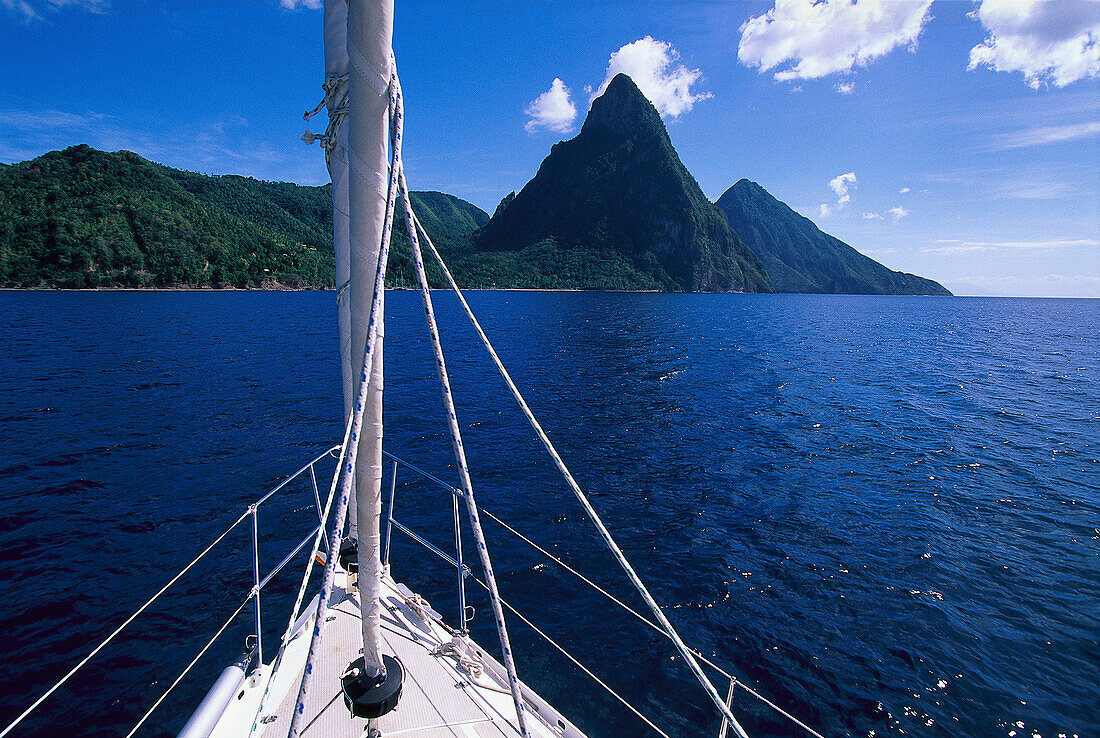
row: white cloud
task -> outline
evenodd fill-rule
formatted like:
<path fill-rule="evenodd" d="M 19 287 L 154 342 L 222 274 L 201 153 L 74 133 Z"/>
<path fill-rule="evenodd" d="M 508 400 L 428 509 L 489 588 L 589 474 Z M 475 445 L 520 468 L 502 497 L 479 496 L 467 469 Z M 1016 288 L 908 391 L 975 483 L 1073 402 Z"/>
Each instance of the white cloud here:
<path fill-rule="evenodd" d="M 997 249 L 991 246 L 950 245 L 952 246 L 931 247 L 921 249 L 921 253 L 932 255 L 952 255 L 964 253 L 987 251 L 996 251 Z"/>
<path fill-rule="evenodd" d="M 1033 276 L 998 276 L 980 275 L 964 276 L 951 280 L 942 280 L 943 284 L 957 294 L 978 294 L 1061 297 L 1100 297 L 1100 276 L 1088 274 L 1063 274 L 1038 272 Z"/>
<path fill-rule="evenodd" d="M 294 10 L 299 8 L 303 8 L 317 10 L 323 8 L 323 0 L 280 0 L 280 5 L 284 8 L 290 10 Z"/>
<path fill-rule="evenodd" d="M 1037 127 L 1029 130 L 996 135 L 992 141 L 993 149 L 1004 150 L 1029 147 L 1069 141 L 1092 137 L 1100 135 L 1100 121 L 1062 125 Z"/>
<path fill-rule="evenodd" d="M 855 88 L 854 84 L 849 82 L 850 83 L 839 83 L 835 85 L 834 90 L 842 94 L 850 95 L 853 94 Z"/>
<path fill-rule="evenodd" d="M 106 13 L 110 6 L 110 0 L 0 0 L 0 6 L 27 22 L 44 20 L 44 13 L 61 9 L 70 6 L 78 7 L 93 13 Z"/>
<path fill-rule="evenodd" d="M 837 206 L 840 207 L 847 205 L 850 200 L 849 190 L 854 188 L 858 183 L 856 175 L 852 171 L 838 176 L 829 181 L 829 187 L 837 194 L 838 198 Z"/>
<path fill-rule="evenodd" d="M 1046 161 L 1039 167 L 1022 167 L 1017 163 L 946 170 L 922 173 L 922 178 L 935 185 L 939 189 L 963 189 L 979 196 L 997 200 L 1072 200 L 1079 203 L 1082 193 L 1094 191 L 1096 181 L 1096 166 L 1087 156 L 1078 161 L 1058 163 L 1053 160 Z M 920 189 L 920 193 L 928 193 L 927 189 Z"/>
<path fill-rule="evenodd" d="M 646 37 L 625 45 L 610 56 L 604 80 L 592 96 L 597 97 L 602 94 L 612 79 L 619 73 L 628 74 L 639 89 L 653 104 L 662 116 L 676 117 L 691 110 L 695 103 L 712 97 L 711 93 L 695 93 L 691 88 L 702 76 L 701 71 L 676 63 L 680 56 L 671 44 Z"/>
<path fill-rule="evenodd" d="M 56 110 L 32 111 L 13 109 L 0 111 L 0 123 L 4 128 L 23 130 L 56 130 L 60 129 L 75 130 L 81 130 L 106 120 L 107 116 L 93 112 L 78 114 Z"/>
<path fill-rule="evenodd" d="M 1042 200 L 1063 199 L 1079 194 L 1080 186 L 1072 182 L 1064 180 L 1045 178 L 1045 175 L 1037 176 L 1032 175 L 1011 179 L 1006 179 L 989 182 L 991 192 L 998 197 L 1025 200 Z"/>
<path fill-rule="evenodd" d="M 891 208 L 887 211 L 891 216 L 895 223 L 899 221 L 911 213 L 900 205 L 893 208 Z"/>
<path fill-rule="evenodd" d="M 0 0 L 0 5 L 10 12 L 18 16 L 25 21 L 41 20 L 41 16 L 38 12 L 30 3 L 25 0 Z"/>
<path fill-rule="evenodd" d="M 899 190 L 899 194 L 906 194 L 910 192 L 912 190 L 908 187 L 903 187 L 903 188 Z"/>
<path fill-rule="evenodd" d="M 834 190 L 838 196 L 843 197 L 847 195 L 850 186 L 853 187 L 857 184 L 857 178 L 853 171 L 838 176 L 829 181 L 829 187 Z"/>
<path fill-rule="evenodd" d="M 989 34 L 985 41 L 971 49 L 968 70 L 984 67 L 1005 72 L 1021 72 L 1029 86 L 1037 89 L 1048 83 L 1060 88 L 1078 80 L 1100 76 L 1100 4 L 1094 0 L 980 0 L 980 6 L 970 15 L 982 23 Z"/>
<path fill-rule="evenodd" d="M 755 67 L 762 73 L 774 70 L 775 80 L 812 79 L 836 73 L 846 73 L 863 66 L 901 46 L 914 50 L 919 36 L 929 17 L 930 0 L 863 0 L 859 3 L 846 0 L 776 0 L 774 7 L 765 14 L 752 18 L 740 27 L 741 37 L 738 49 L 738 60 L 746 66 Z"/>
<path fill-rule="evenodd" d="M 966 241 L 955 239 L 937 239 L 933 243 L 945 245 L 922 249 L 921 253 L 934 254 L 951 254 L 987 251 L 1033 250 L 1049 251 L 1066 248 L 1081 247 L 1095 248 L 1100 246 L 1100 240 L 1092 239 L 1077 239 L 1038 241 L 1004 241 L 1000 242 Z"/>
<path fill-rule="evenodd" d="M 527 132 L 532 133 L 542 128 L 561 133 L 565 133 L 570 131 L 577 115 L 577 109 L 571 99 L 570 91 L 559 78 L 555 78 L 550 88 L 541 94 L 529 104 L 525 111 L 530 118 L 525 125 Z"/>
<path fill-rule="evenodd" d="M 832 213 L 846 207 L 851 200 L 850 191 L 858 184 L 856 176 L 853 171 L 836 176 L 827 183 L 831 189 L 836 193 L 838 199 L 834 205 L 829 205 L 823 202 L 819 208 L 819 213 L 820 217 L 827 217 Z"/>
<path fill-rule="evenodd" d="M 58 9 L 70 6 L 78 7 L 94 13 L 102 13 L 107 11 L 111 4 L 111 0 L 46 0 L 45 6 L 51 9 Z"/>
<path fill-rule="evenodd" d="M 875 213 L 867 212 L 863 212 L 862 217 L 867 220 L 883 220 L 883 216 L 879 214 Z"/>

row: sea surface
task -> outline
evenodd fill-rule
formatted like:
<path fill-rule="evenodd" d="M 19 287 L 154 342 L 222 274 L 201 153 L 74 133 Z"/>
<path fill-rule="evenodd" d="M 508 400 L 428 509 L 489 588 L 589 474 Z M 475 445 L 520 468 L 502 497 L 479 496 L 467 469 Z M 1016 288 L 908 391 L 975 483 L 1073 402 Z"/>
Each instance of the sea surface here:
<path fill-rule="evenodd" d="M 761 693 L 827 736 L 1096 736 L 1100 722 L 1100 300 L 475 292 L 469 298 L 514 377 L 604 519 L 686 640 Z M 5 292 L 0 300 L 0 724 L 7 724 L 219 534 L 258 496 L 340 439 L 341 407 L 333 292 L 124 293 Z M 17 736 L 124 735 L 247 595 L 252 581 L 251 525 L 245 522 L 26 722 Z M 635 607 L 642 606 L 530 433 L 451 297 L 435 293 L 461 421 L 480 504 Z M 669 644 L 488 519 L 486 529 L 503 596 L 672 736 L 716 736 L 718 716 Z M 456 483 L 418 293 L 392 291 L 387 298 L 386 449 Z M 513 617 L 510 625 L 521 675 L 593 738 L 646 735 L 644 726 Z M 217 673 L 242 650 L 255 618 L 250 604 L 146 723 L 139 735 L 173 736 Z M 266 573 L 309 529 L 311 488 L 300 479 L 260 508 L 261 570 Z M 453 569 L 403 538 L 394 538 L 393 571 L 454 622 L 458 614 Z M 398 473 L 396 516 L 442 548 L 453 546 L 449 495 Z M 302 555 L 262 593 L 264 643 L 270 659 L 300 577 Z M 734 706 L 752 736 L 804 735 L 739 690 Z M 486 647 L 495 644 L 486 601 L 473 586 L 474 636 Z M 332 461 L 317 466 L 322 495 L 327 491 Z"/>

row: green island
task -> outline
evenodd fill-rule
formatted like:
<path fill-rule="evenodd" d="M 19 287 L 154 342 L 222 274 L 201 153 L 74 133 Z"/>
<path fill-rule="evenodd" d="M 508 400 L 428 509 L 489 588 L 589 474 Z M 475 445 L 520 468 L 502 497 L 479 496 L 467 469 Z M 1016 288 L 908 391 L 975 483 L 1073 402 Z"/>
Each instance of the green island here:
<path fill-rule="evenodd" d="M 791 292 L 950 295 L 935 281 L 891 270 L 825 233 L 754 183 L 742 179 L 712 204 L 676 154 L 659 114 L 627 75 L 618 75 L 594 103 L 577 137 L 555 145 L 529 184 L 504 198 L 492 217 L 469 202 L 441 192 L 411 192 L 414 210 L 462 288 L 623 290 L 697 292 Z M 107 152 L 82 144 L 0 168 L 0 288 L 45 289 L 332 289 L 334 285 L 331 186 L 311 187 L 232 175 L 212 176 L 165 167 L 127 151 Z M 417 286 L 403 215 L 398 207 L 387 277 L 388 287 Z M 443 287 L 442 273 L 425 252 L 429 285 Z"/>

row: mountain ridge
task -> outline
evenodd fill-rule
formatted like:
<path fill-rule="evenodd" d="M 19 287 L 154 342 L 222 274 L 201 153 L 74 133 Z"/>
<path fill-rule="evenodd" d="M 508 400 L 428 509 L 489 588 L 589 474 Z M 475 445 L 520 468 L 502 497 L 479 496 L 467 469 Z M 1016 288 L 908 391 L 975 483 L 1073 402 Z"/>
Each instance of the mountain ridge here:
<path fill-rule="evenodd" d="M 757 183 L 747 179 L 741 179 L 723 193 L 716 203 L 734 229 L 765 265 L 777 291 L 791 293 L 820 293 L 918 295 L 951 295 L 948 290 L 935 281 L 908 273 L 892 270 L 823 231 L 809 219 L 796 212 Z"/>
<path fill-rule="evenodd" d="M 615 94 L 598 98 L 577 137 L 556 144 L 527 187 L 502 199 L 492 218 L 475 205 L 441 192 L 413 192 L 414 208 L 462 287 L 489 288 L 734 291 L 775 289 L 785 292 L 847 292 L 877 294 L 951 294 L 934 281 L 889 269 L 824 232 L 752 181 L 741 179 L 712 205 L 675 153 L 659 115 L 628 78 L 608 86 Z M 80 145 L 0 168 L 0 288 L 331 288 L 333 280 L 331 186 L 309 187 L 232 175 L 210 176 L 166 167 L 125 151 L 109 153 Z M 408 287 L 416 283 L 401 211 L 397 212 L 387 285 Z M 524 242 L 486 242 L 509 219 L 527 223 L 540 217 L 544 231 Z M 543 202 L 539 187 L 554 195 L 565 189 L 595 198 L 596 202 L 549 203 Z M 593 174 L 586 190 L 561 171 Z M 428 259 L 429 284 L 445 286 L 438 268 Z M 582 221 L 582 229 L 571 233 L 551 226 Z M 560 157 L 572 147 L 583 155 L 561 164 Z M 547 188 L 540 180 L 549 171 L 557 181 Z M 624 243 L 616 234 L 634 229 Z M 611 183 L 601 172 L 620 177 Z"/>
<path fill-rule="evenodd" d="M 761 262 L 738 238 L 718 209 L 706 197 L 677 155 L 658 112 L 628 76 L 619 74 L 593 103 L 577 137 L 555 144 L 532 179 L 515 195 L 504 198 L 487 225 L 473 235 L 476 250 L 498 254 L 540 251 L 567 263 L 580 252 L 590 265 L 619 269 L 620 288 L 674 291 L 771 291 L 771 284 Z M 579 274 L 577 287 L 591 287 L 589 275 Z"/>

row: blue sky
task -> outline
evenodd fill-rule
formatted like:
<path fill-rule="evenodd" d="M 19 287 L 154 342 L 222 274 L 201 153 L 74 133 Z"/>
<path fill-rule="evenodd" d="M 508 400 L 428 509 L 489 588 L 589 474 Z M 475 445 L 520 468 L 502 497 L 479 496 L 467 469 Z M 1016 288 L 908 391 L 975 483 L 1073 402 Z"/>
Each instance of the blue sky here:
<path fill-rule="evenodd" d="M 395 46 L 406 99 L 406 164 L 412 188 L 448 191 L 491 212 L 501 197 L 524 186 L 554 143 L 575 134 L 599 86 L 615 71 L 628 71 L 661 110 L 680 156 L 712 200 L 741 177 L 752 179 L 830 232 L 888 266 L 937 279 L 960 294 L 1100 296 L 1100 1 L 948 0 L 705 2 L 478 2 L 397 0 Z M 316 184 L 327 180 L 320 149 L 301 144 L 302 112 L 321 100 L 322 67 L 320 0 L 0 0 L 0 40 L 5 66 L 0 81 L 0 161 L 14 162 L 82 141 L 107 150 L 128 149 L 173 167 Z"/>

